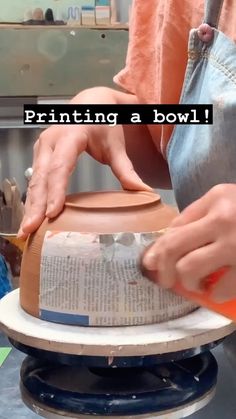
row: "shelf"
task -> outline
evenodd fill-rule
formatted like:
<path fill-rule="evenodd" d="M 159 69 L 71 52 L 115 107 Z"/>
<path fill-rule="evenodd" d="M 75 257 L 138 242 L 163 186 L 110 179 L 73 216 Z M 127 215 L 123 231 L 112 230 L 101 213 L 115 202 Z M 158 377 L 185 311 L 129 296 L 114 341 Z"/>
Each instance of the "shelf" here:
<path fill-rule="evenodd" d="M 71 25 L 67 24 L 63 25 L 34 25 L 18 24 L 10 23 L 6 24 L 0 23 L 0 29 L 15 29 L 19 30 L 46 29 L 48 29 L 73 30 L 89 29 L 94 30 L 128 30 L 129 28 L 128 23 L 127 25 L 123 24 L 109 25 Z"/>

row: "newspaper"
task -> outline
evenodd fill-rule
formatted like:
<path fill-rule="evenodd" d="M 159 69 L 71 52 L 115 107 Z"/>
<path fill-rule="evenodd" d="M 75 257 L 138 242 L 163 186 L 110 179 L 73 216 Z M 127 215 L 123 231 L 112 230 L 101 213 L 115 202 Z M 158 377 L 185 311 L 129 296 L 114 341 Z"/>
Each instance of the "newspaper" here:
<path fill-rule="evenodd" d="M 196 305 L 169 291 L 161 288 L 144 277 L 140 269 L 140 259 L 144 249 L 154 241 L 161 234 L 157 232 L 149 233 L 131 233 L 99 234 L 47 231 L 43 242 L 40 272 L 40 317 L 44 320 L 67 324 L 90 326 L 113 326 L 151 324 L 183 316 L 195 309 Z"/>

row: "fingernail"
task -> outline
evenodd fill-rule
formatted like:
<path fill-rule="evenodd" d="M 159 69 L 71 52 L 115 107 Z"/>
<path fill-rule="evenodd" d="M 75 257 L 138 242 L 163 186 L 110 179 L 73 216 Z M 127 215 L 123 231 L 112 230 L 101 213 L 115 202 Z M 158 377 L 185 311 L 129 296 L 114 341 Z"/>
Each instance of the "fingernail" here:
<path fill-rule="evenodd" d="M 24 232 L 22 228 L 20 228 L 17 234 L 17 238 L 20 239 L 25 239 L 26 236 L 27 238 L 27 234 Z"/>
<path fill-rule="evenodd" d="M 20 229 L 24 230 L 24 229 L 29 227 L 30 226 L 31 226 L 33 220 L 30 216 L 30 218 L 28 218 L 23 222 L 21 227 Z"/>
<path fill-rule="evenodd" d="M 146 184 L 142 182 L 145 186 L 145 187 L 148 191 L 152 191 L 153 193 L 154 189 L 153 188 Z"/>
<path fill-rule="evenodd" d="M 19 238 L 23 235 L 23 231 L 21 227 L 18 231 L 17 236 L 17 238 Z"/>
<path fill-rule="evenodd" d="M 50 216 L 50 213 L 54 210 L 54 206 L 51 202 L 50 204 L 48 204 L 46 212 L 46 216 Z"/>
<path fill-rule="evenodd" d="M 154 189 L 147 184 L 143 182 L 141 178 L 139 178 L 142 183 L 142 184 L 145 188 L 147 191 L 152 191 L 153 193 Z"/>
<path fill-rule="evenodd" d="M 146 269 L 150 270 L 154 270 L 156 268 L 155 264 L 156 266 L 156 257 L 154 253 L 153 252 L 149 252 L 145 254 L 143 261 L 143 263 Z"/>

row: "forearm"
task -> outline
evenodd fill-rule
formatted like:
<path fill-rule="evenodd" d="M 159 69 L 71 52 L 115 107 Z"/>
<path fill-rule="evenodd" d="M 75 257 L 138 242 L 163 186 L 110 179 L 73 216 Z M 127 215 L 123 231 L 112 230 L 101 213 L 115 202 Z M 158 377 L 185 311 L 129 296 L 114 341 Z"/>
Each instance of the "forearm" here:
<path fill-rule="evenodd" d="M 134 166 L 136 171 L 146 184 L 147 183 L 154 188 L 161 188 L 166 189 L 171 188 L 171 184 L 169 174 L 167 163 L 157 149 L 149 132 L 148 128 L 144 125 L 136 125 L 132 124 L 123 126 L 123 132 L 125 139 L 127 153 Z M 117 104 L 121 105 L 134 104 L 134 105 L 139 103 L 136 96 L 116 90 L 105 87 L 96 87 L 94 88 L 85 90 L 79 93 L 76 97 L 72 99 L 71 103 L 96 104 Z M 109 127 L 104 125 L 101 131 L 102 135 L 106 135 L 108 129 L 113 130 L 115 136 L 115 127 Z"/>
<path fill-rule="evenodd" d="M 127 153 L 134 166 L 134 168 L 145 183 L 149 184 L 152 188 L 168 189 L 172 189 L 168 166 L 162 155 L 158 151 L 153 141 L 147 126 L 143 125 L 128 125 L 123 127 L 126 143 L 126 147 Z"/>

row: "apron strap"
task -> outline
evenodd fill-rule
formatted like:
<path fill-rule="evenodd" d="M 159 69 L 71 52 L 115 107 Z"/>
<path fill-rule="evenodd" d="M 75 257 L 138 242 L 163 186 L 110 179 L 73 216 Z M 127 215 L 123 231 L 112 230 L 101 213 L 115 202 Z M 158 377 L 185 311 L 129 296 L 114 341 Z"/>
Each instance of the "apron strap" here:
<path fill-rule="evenodd" d="M 205 10 L 204 23 L 206 23 L 213 27 L 217 28 L 218 26 L 219 21 L 223 4 L 224 0 L 205 0 Z"/>

